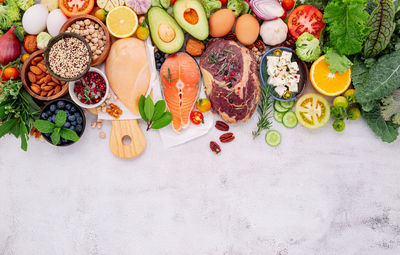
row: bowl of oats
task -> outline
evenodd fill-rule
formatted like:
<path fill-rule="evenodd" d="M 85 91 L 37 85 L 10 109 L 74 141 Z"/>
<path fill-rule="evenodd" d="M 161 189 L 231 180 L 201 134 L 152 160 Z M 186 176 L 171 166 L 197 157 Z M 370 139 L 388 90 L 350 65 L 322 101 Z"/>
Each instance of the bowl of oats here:
<path fill-rule="evenodd" d="M 89 45 L 85 39 L 78 34 L 66 32 L 67 33 L 61 33 L 50 40 L 47 47 L 44 52 L 44 63 L 51 75 L 61 81 L 73 81 L 81 78 L 89 71 L 92 61 L 92 53 Z"/>

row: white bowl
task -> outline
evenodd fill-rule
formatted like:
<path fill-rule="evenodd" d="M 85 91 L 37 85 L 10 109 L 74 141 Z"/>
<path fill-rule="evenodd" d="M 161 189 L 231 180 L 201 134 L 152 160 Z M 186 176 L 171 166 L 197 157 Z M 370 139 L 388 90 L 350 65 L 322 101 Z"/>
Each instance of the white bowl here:
<path fill-rule="evenodd" d="M 73 81 L 69 82 L 69 92 L 70 96 L 75 103 L 81 107 L 86 109 L 99 107 L 100 105 L 104 103 L 110 90 L 110 86 L 108 82 L 108 80 L 105 74 L 99 69 L 91 66 L 88 72 L 95 72 L 99 74 L 103 77 L 104 80 L 106 85 L 106 89 L 105 96 L 96 104 L 89 105 L 87 104 L 82 103 L 77 97 L 74 91 L 76 81 Z"/>

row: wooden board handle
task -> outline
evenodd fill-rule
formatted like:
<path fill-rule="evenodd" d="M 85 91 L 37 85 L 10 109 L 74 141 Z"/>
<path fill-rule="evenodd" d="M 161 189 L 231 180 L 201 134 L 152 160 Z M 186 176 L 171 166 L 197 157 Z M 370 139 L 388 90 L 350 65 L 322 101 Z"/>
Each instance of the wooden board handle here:
<path fill-rule="evenodd" d="M 110 136 L 110 148 L 112 153 L 116 156 L 120 158 L 126 159 L 133 158 L 138 156 L 145 151 L 146 143 L 145 137 L 137 121 L 138 120 L 111 120 L 112 128 Z M 130 140 L 130 144 L 126 143 L 124 145 L 124 140 Z"/>

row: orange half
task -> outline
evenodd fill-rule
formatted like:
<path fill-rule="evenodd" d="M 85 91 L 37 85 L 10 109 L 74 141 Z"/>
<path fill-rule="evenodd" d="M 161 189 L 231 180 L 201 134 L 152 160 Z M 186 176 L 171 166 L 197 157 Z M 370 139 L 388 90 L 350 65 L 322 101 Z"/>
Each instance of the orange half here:
<path fill-rule="evenodd" d="M 351 83 L 351 69 L 349 69 L 345 72 L 341 74 L 337 72 L 334 74 L 330 72 L 329 66 L 325 61 L 325 55 L 323 55 L 313 63 L 310 72 L 310 79 L 312 84 L 317 91 L 322 94 L 328 96 L 337 96 L 343 93 L 347 90 Z"/>

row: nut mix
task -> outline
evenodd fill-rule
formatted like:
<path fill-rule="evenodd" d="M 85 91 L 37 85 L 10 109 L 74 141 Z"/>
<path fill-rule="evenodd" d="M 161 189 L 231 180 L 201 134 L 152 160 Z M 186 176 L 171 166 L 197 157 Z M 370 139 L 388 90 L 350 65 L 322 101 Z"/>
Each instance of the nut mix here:
<path fill-rule="evenodd" d="M 93 60 L 95 60 L 101 55 L 105 48 L 106 42 L 106 36 L 104 31 L 102 27 L 97 23 L 89 19 L 79 20 L 74 23 L 69 27 L 67 28 L 66 32 L 72 32 L 77 34 L 85 38 L 89 45 L 93 56 Z"/>
<path fill-rule="evenodd" d="M 57 95 L 67 83 L 64 81 L 60 81 L 50 75 L 47 69 L 44 64 L 43 53 L 33 59 L 30 64 L 28 73 L 26 74 L 30 84 L 29 87 L 34 93 L 43 97 L 47 97 Z"/>
<path fill-rule="evenodd" d="M 88 72 L 79 80 L 75 84 L 74 92 L 77 96 L 78 100 L 84 104 L 90 105 L 99 103 L 104 97 L 106 92 L 106 84 L 104 79 L 99 73 L 95 72 Z"/>
<path fill-rule="evenodd" d="M 50 67 L 53 72 L 61 77 L 68 79 L 77 77 L 83 73 L 87 68 L 89 64 L 89 52 L 87 47 L 84 42 L 74 37 L 66 37 L 56 42 L 51 48 L 49 54 L 49 61 Z"/>

